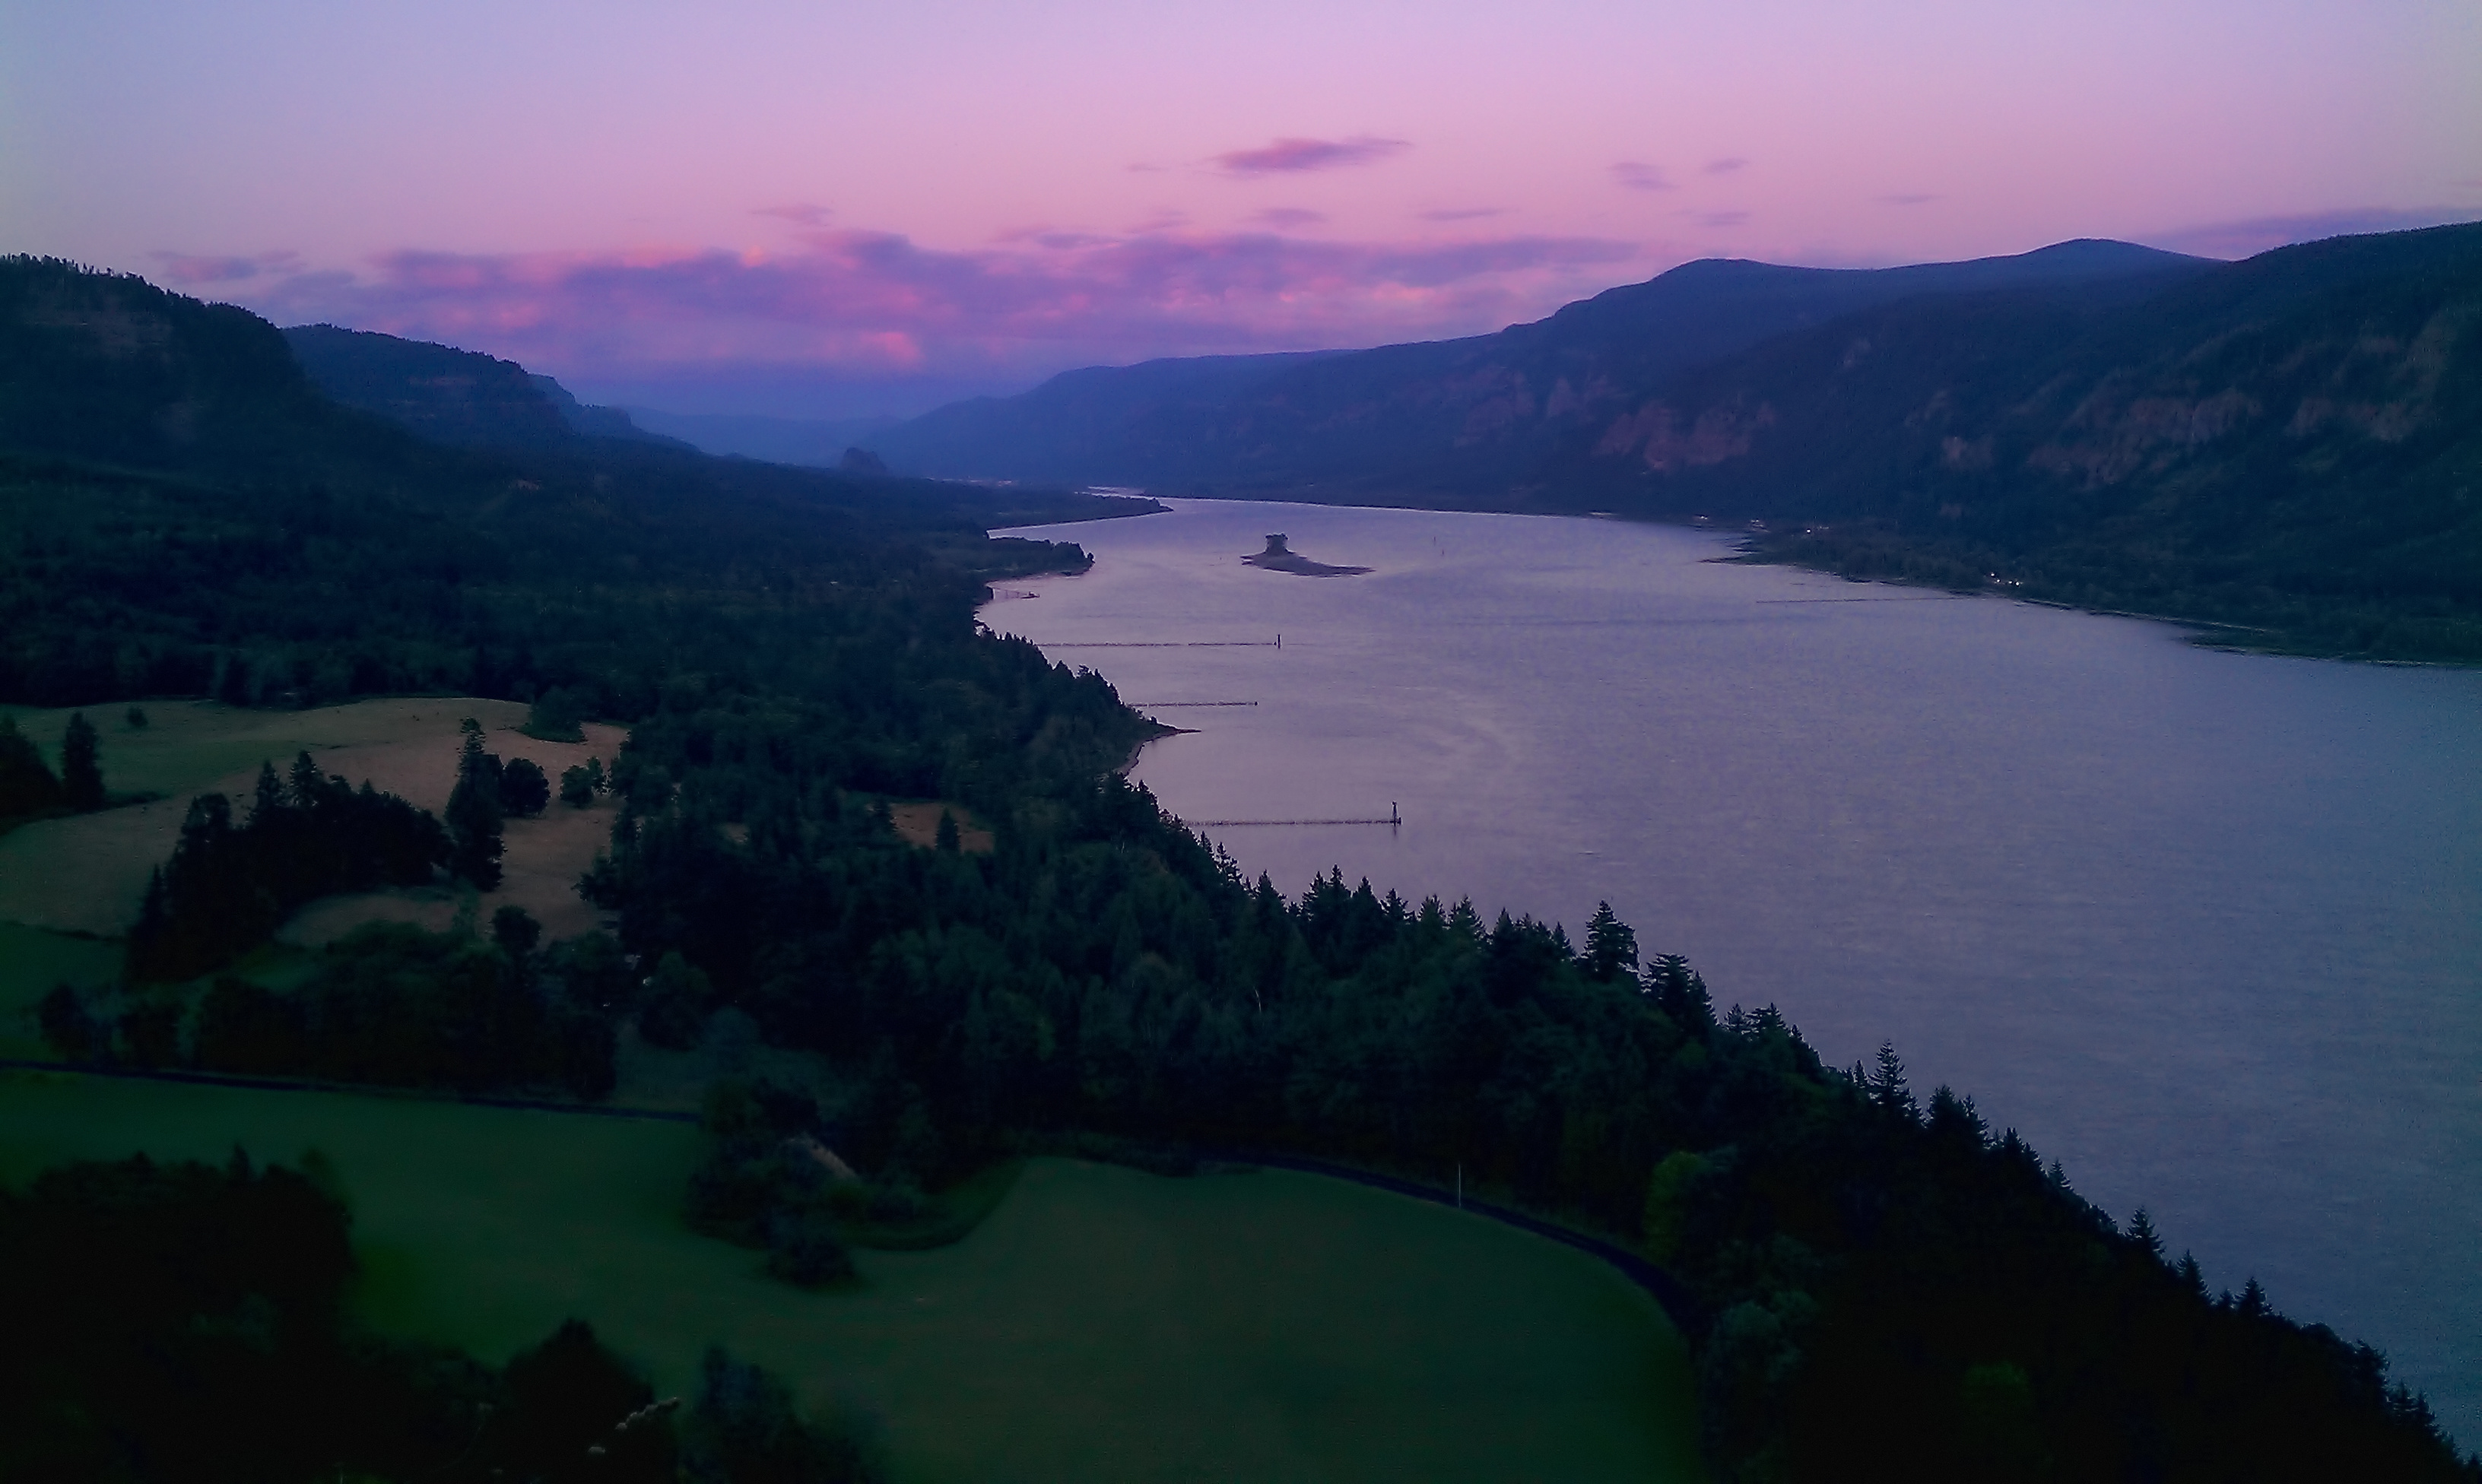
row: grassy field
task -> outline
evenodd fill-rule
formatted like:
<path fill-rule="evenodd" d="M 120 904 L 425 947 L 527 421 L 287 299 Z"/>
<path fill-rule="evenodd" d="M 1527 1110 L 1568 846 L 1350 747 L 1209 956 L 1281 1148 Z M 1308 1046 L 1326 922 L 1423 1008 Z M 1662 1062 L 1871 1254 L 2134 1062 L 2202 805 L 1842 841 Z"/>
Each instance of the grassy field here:
<path fill-rule="evenodd" d="M 1477 1217 L 1329 1179 L 1275 1171 L 1173 1180 L 1060 1159 L 1030 1160 L 994 1214 L 964 1242 L 932 1252 L 861 1252 L 863 1286 L 808 1295 L 764 1280 L 755 1255 L 688 1234 L 673 1214 L 696 1142 L 689 1126 L 340 1095 L 280 1093 L 23 1073 L 0 1075 L 0 1177 L 13 1181 L 58 1159 L 132 1153 L 222 1158 L 238 1142 L 259 1157 L 289 1159 L 315 1146 L 336 1162 L 352 1194 L 367 1270 L 359 1302 L 376 1323 L 502 1357 L 576 1314 L 676 1391 L 711 1340 L 783 1373 L 814 1407 L 834 1402 L 879 1418 L 902 1478 L 928 1480 L 1658 1479 L 1698 1477 L 1691 1382 L 1683 1344 L 1646 1294 L 1588 1257 Z"/>
<path fill-rule="evenodd" d="M 301 712 L 243 710 L 207 702 L 171 701 L 148 704 L 146 727 L 129 727 L 122 707 L 93 708 L 107 787 L 117 793 L 159 794 L 153 802 L 33 822 L 0 837 L 0 921 L 118 937 L 133 923 L 149 871 L 168 859 L 193 795 L 221 790 L 245 809 L 262 761 L 286 770 L 297 752 L 309 751 L 325 771 L 373 785 L 438 813 L 454 785 L 462 717 L 482 721 L 489 749 L 506 759 L 532 758 L 556 784 L 563 769 L 597 755 L 610 766 L 624 735 L 620 728 L 590 724 L 582 743 L 542 742 L 517 733 L 528 709 L 517 703 L 471 698 L 372 699 Z M 610 834 L 610 804 L 579 812 L 555 802 L 541 818 L 509 821 L 504 887 L 483 899 L 483 918 L 506 901 L 527 906 L 555 939 L 593 929 L 598 915 L 572 889 Z M 444 926 L 456 912 L 453 893 L 433 891 L 379 893 L 312 904 L 286 930 L 292 942 L 322 943 L 366 921 L 383 918 Z M 16 725 L 55 759 L 69 711 L 13 711 Z"/>
<path fill-rule="evenodd" d="M 34 1012 L 40 1001 L 57 983 L 66 981 L 86 988 L 109 983 L 119 971 L 122 953 L 120 943 L 75 937 L 0 921 L 0 1058 L 49 1057 L 49 1049 L 41 1042 Z"/>

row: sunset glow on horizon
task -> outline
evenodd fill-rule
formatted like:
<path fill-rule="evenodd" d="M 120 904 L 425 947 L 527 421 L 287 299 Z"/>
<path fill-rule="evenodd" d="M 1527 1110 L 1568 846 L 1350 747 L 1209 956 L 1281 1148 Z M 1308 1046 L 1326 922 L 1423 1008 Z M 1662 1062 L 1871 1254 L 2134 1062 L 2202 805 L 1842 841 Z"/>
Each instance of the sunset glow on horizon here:
<path fill-rule="evenodd" d="M 486 350 L 558 376 L 586 397 L 686 409 L 819 416 L 914 411 L 957 394 L 1017 389 L 1065 367 L 1159 356 L 1349 346 L 1487 331 L 1700 256 L 1855 267 L 2021 251 L 2071 237 L 2113 237 L 2224 257 L 2306 238 L 2482 217 L 2482 7 L 2461 0 L 2369 5 L 2185 3 L 1654 6 L 1586 0 L 1532 8 L 1342 4 L 1197 8 L 944 4 L 883 11 L 753 2 L 712 13 L 652 5 L 318 7 L 291 0 L 175 10 L 112 1 L 78 7 L 0 4 L 0 249 L 71 256 L 296 323 L 316 319 Z"/>

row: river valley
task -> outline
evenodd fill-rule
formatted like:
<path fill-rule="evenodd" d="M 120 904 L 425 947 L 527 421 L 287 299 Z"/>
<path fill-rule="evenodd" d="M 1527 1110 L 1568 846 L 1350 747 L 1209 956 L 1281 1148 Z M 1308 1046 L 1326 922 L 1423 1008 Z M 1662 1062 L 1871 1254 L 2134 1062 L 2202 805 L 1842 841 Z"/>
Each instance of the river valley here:
<path fill-rule="evenodd" d="M 2166 625 L 1718 562 L 1731 542 L 1706 533 L 1592 520 L 1181 501 L 1170 514 L 1027 532 L 1083 543 L 1098 560 L 1085 575 L 1003 584 L 983 621 L 1111 679 L 1122 696 L 1185 733 L 1149 744 L 1131 772 L 1190 821 L 1381 820 L 1376 823 L 1216 823 L 1206 832 L 1290 895 L 1333 865 L 1375 887 L 1562 921 L 1573 936 L 1606 898 L 1650 950 L 1687 954 L 1723 1006 L 1776 1003 L 1830 1061 L 1850 1064 L 1893 1040 L 1920 1095 L 1946 1081 L 2064 1165 L 2079 1191 L 2124 1222 L 2144 1205 L 2174 1253 L 2193 1249 L 2218 1289 L 2258 1277 L 2279 1308 L 2379 1345 L 2469 1448 L 2482 1436 L 2482 672 L 2382 667 L 2205 651 Z M 1306 561 L 1372 571 L 1306 576 L 1243 564 L 1277 531 Z"/>

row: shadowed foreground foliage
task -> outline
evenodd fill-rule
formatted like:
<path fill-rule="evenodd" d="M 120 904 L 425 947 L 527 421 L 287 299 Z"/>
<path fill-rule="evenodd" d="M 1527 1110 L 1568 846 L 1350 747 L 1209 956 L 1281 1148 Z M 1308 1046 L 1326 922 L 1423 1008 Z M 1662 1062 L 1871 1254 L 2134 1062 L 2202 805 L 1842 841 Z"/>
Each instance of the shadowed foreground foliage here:
<path fill-rule="evenodd" d="M 11 1315 L 11 1344 L 0 1348 L 0 1477 L 312 1484 L 343 1476 L 452 1482 L 503 1479 L 829 1484 L 878 1478 L 876 1460 L 858 1439 L 799 1419 L 780 1382 L 711 1350 L 693 1404 L 658 1397 L 644 1380 L 575 1320 L 496 1371 L 447 1349 L 378 1339 L 342 1317 L 341 1299 L 355 1267 L 344 1209 L 315 1175 L 253 1166 L 238 1152 L 224 1168 L 145 1160 L 61 1165 L 17 1191 L 0 1190 L 0 1312 Z"/>

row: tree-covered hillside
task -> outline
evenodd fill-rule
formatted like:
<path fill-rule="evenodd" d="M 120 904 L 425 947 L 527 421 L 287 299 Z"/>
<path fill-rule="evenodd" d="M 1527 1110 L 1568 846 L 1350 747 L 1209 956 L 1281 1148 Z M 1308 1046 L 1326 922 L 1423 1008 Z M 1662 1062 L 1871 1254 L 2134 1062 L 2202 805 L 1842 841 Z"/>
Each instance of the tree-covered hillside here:
<path fill-rule="evenodd" d="M 1599 430 L 1665 377 L 1783 334 L 1896 299 L 2032 285 L 2107 297 L 2118 283 L 2174 276 L 2203 267 L 2197 260 L 2112 242 L 2071 242 L 2018 256 L 1882 270 L 1805 270 L 1736 260 L 1703 260 L 1567 306 L 1546 319 L 1480 337 L 1319 354 L 1194 358 L 1069 372 L 1017 398 L 981 400 L 942 408 L 880 435 L 875 443 L 897 467 L 945 475 L 1055 479 L 1244 493 L 1343 482 L 1359 496 L 1401 498 L 1424 492 L 1462 504 L 1500 500 L 1575 434 Z"/>
<path fill-rule="evenodd" d="M 372 693 L 449 692 L 524 699 L 568 689 L 587 713 L 625 719 L 647 712 L 662 685 L 814 684 L 830 673 L 905 707 L 945 659 L 924 659 L 925 624 L 953 654 L 977 656 L 968 606 L 987 576 L 1083 563 L 1076 548 L 984 537 L 985 525 L 1149 508 L 1049 492 L 852 479 L 605 439 L 573 437 L 533 449 L 449 449 L 327 399 L 303 376 L 279 333 L 251 316 L 61 263 L 0 262 L 0 701 L 74 706 L 123 696 L 212 696 L 242 704 L 309 704 Z M 911 777 L 941 766 L 924 760 L 898 768 Z M 1103 699 L 1108 731 L 1128 729 Z"/>
<path fill-rule="evenodd" d="M 2259 632 L 2240 637 L 2325 652 L 2392 659 L 2482 659 L 2482 227 L 2451 227 L 2289 247 L 2185 279 L 2132 305 L 2100 310 L 2040 292 L 1924 299 L 1869 311 L 1683 376 L 1590 441 L 1574 442 L 1546 478 L 1562 500 L 1641 514 L 1768 523 L 1765 553 L 1846 570 L 2229 622 Z"/>

